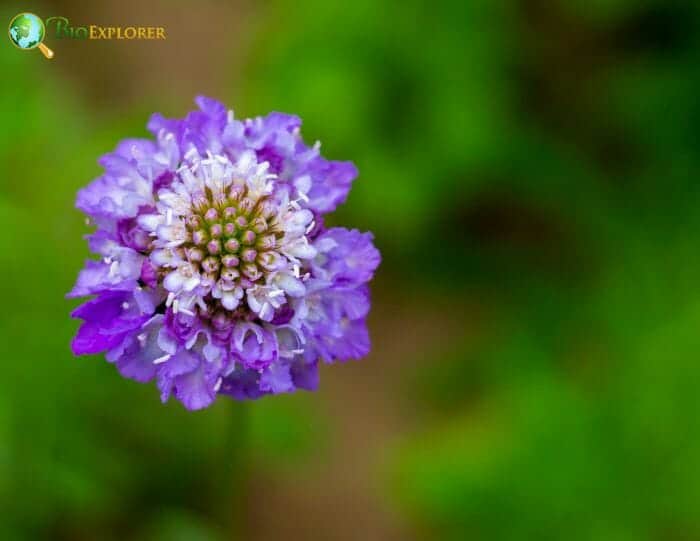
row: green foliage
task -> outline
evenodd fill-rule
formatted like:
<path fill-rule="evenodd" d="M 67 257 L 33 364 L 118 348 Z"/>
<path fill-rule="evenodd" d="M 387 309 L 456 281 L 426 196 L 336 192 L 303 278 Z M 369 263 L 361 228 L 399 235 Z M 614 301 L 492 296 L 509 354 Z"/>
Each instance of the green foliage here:
<path fill-rule="evenodd" d="M 699 510 L 700 434 L 697 420 L 699 303 L 697 239 L 699 231 L 697 182 L 700 160 L 696 145 L 697 127 L 690 121 L 700 81 L 687 68 L 698 56 L 697 40 L 687 32 L 698 22 L 698 10 L 683 3 L 634 5 L 633 1 L 559 6 L 563 21 L 584 11 L 592 17 L 577 20 L 579 34 L 610 36 L 636 29 L 635 40 L 614 52 L 623 58 L 612 72 L 587 73 L 586 107 L 607 120 L 601 126 L 576 110 L 578 95 L 566 96 L 569 120 L 536 132 L 525 122 L 519 129 L 524 147 L 504 169 L 515 176 L 512 192 L 531 217 L 541 220 L 536 238 L 481 238 L 469 229 L 471 255 L 466 261 L 479 265 L 470 277 L 483 285 L 494 314 L 487 327 L 497 330 L 477 344 L 456 345 L 454 353 L 435 368 L 428 365 L 414 376 L 425 407 L 435 411 L 419 434 L 396 450 L 390 478 L 391 494 L 420 527 L 441 539 L 696 539 L 700 534 Z M 625 134 L 611 161 L 600 157 L 607 138 L 616 132 Z M 546 73 L 540 87 L 561 83 L 562 74 Z M 551 122 L 549 110 L 536 111 L 535 120 Z M 525 58 L 525 69 L 535 73 L 541 69 Z M 670 27 L 654 28 L 653 15 Z M 549 257 L 532 259 L 545 248 Z M 590 129 L 593 140 L 580 139 Z"/>

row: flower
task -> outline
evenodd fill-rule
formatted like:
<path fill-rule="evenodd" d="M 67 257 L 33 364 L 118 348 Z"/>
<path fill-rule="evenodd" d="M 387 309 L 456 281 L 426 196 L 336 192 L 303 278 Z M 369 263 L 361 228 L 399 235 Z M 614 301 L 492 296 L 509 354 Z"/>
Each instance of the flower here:
<path fill-rule="evenodd" d="M 153 115 L 147 125 L 156 140 L 126 139 L 100 160 L 105 173 L 78 193 L 76 205 L 97 228 L 88 238 L 90 248 L 101 259 L 87 261 L 68 297 L 94 296 L 71 314 L 84 321 L 71 345 L 75 355 L 103 353 L 122 375 L 140 382 L 156 381 L 164 402 L 172 395 L 191 410 L 208 407 L 220 393 L 242 400 L 299 389 L 315 390 L 318 385 L 318 363 L 362 358 L 371 348 L 365 321 L 370 305 L 368 284 L 381 259 L 370 233 L 324 226 L 323 216 L 345 201 L 357 171 L 352 163 L 325 160 L 319 152 L 320 144 L 309 147 L 301 139 L 299 117 L 278 113 L 240 122 L 216 100 L 200 97 L 196 101 L 199 108 L 180 120 Z"/>

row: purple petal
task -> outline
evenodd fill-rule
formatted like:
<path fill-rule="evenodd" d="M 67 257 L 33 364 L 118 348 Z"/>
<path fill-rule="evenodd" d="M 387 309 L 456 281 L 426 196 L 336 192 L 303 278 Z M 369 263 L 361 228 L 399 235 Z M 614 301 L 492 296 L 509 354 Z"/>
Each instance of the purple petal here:
<path fill-rule="evenodd" d="M 365 322 L 362 318 L 361 320 L 343 320 L 333 325 L 329 324 L 320 328 L 317 334 L 317 344 L 322 355 L 327 362 L 338 360 L 360 359 L 369 353 L 370 349 L 370 345 L 369 334 Z"/>
<path fill-rule="evenodd" d="M 82 305 L 72 312 L 72 316 L 84 320 L 71 344 L 72 352 L 77 355 L 97 353 L 117 347 L 129 332 L 140 327 L 149 318 L 151 314 L 144 314 L 129 292 L 103 292 L 96 298 Z"/>
<path fill-rule="evenodd" d="M 230 396 L 238 400 L 256 399 L 268 393 L 260 389 L 259 382 L 260 375 L 257 371 L 238 368 L 224 379 L 219 392 Z"/>
<path fill-rule="evenodd" d="M 148 382 L 154 378 L 158 368 L 154 361 L 166 354 L 158 345 L 157 336 L 164 316 L 158 314 L 129 337 L 128 342 L 121 354 L 116 360 L 116 365 L 120 373 L 125 377 L 141 382 Z"/>
<path fill-rule="evenodd" d="M 316 262 L 316 267 L 321 275 L 337 283 L 362 284 L 372 279 L 374 272 L 381 260 L 380 254 L 373 244 L 373 235 L 369 233 L 362 233 L 356 230 L 350 230 L 343 228 L 331 228 L 317 238 L 315 245 L 325 256 L 320 264 Z"/>
<path fill-rule="evenodd" d="M 200 363 L 200 366 L 195 370 L 177 377 L 173 381 L 173 392 L 177 399 L 181 401 L 186 408 L 190 410 L 196 410 L 204 408 L 208 406 L 215 400 L 216 396 L 215 386 L 216 380 L 212 381 L 211 376 L 207 374 L 204 365 Z"/>
<path fill-rule="evenodd" d="M 245 322 L 243 323 L 238 323 L 234 329 L 232 337 L 232 351 L 245 367 L 257 370 L 263 369 L 276 359 L 277 355 L 277 343 L 274 335 L 262 327 L 252 323 Z"/>
<path fill-rule="evenodd" d="M 127 291 L 131 291 L 137 287 L 136 277 L 123 278 L 118 275 L 110 274 L 111 265 L 100 261 L 96 261 L 88 260 L 84 269 L 80 271 L 77 281 L 74 287 L 67 295 L 68 298 L 72 298 L 90 295 L 104 290 Z"/>
<path fill-rule="evenodd" d="M 118 346 L 124 338 L 126 333 L 118 334 L 110 334 L 106 335 L 101 332 L 101 328 L 99 324 L 86 322 L 82 324 L 71 343 L 71 350 L 75 355 L 94 354 L 103 352 Z"/>
<path fill-rule="evenodd" d="M 274 143 L 276 139 L 285 133 L 291 133 L 301 126 L 301 120 L 298 116 L 276 112 L 272 112 L 264 117 L 259 117 L 246 121 L 245 126 L 245 133 L 249 147 L 259 150 L 267 143 Z"/>
<path fill-rule="evenodd" d="M 321 158 L 317 158 L 305 173 L 310 175 L 312 179 L 311 188 L 307 194 L 310 200 L 308 204 L 309 208 L 321 213 L 331 212 L 346 200 L 353 181 L 358 175 L 358 170 L 352 162 L 328 161 Z"/>
<path fill-rule="evenodd" d="M 181 349 L 165 362 L 160 365 L 158 372 L 159 378 L 171 379 L 184 374 L 194 371 L 200 364 L 200 359 L 197 355 L 186 349 Z"/>
<path fill-rule="evenodd" d="M 219 122 L 226 122 L 227 111 L 226 107 L 220 102 L 214 99 L 202 95 L 195 97 L 195 102 L 202 112 L 204 113 L 213 120 Z"/>
<path fill-rule="evenodd" d="M 278 362 L 270 364 L 260 377 L 260 386 L 261 390 L 270 392 L 274 394 L 289 392 L 293 391 L 294 387 L 289 365 Z"/>
<path fill-rule="evenodd" d="M 120 156 L 130 160 L 136 161 L 145 156 L 154 154 L 157 150 L 157 147 L 153 141 L 147 139 L 133 138 L 128 138 L 121 141 L 117 146 L 114 152 Z"/>
<path fill-rule="evenodd" d="M 315 391 L 318 387 L 319 383 L 319 375 L 318 362 L 316 361 L 307 362 L 303 357 L 299 356 L 292 364 L 290 370 L 294 387 L 311 391 Z"/>

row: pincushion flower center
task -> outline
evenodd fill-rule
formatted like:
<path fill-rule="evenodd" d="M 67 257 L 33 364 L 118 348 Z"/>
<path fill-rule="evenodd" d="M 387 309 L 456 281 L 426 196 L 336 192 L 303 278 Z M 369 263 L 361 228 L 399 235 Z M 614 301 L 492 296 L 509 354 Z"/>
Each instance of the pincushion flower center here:
<path fill-rule="evenodd" d="M 222 287 L 250 287 L 262 278 L 271 259 L 269 252 L 275 248 L 284 234 L 275 227 L 274 218 L 276 212 L 275 205 L 265 197 L 252 197 L 245 186 L 234 186 L 222 197 L 215 197 L 209 188 L 193 203 L 181 229 L 185 239 L 177 254 L 190 265 L 183 265 L 186 273 L 192 271 L 201 275 L 202 279 L 212 283 L 221 283 Z"/>
<path fill-rule="evenodd" d="M 171 185 L 158 191 L 156 206 L 158 213 L 140 216 L 139 223 L 155 237 L 150 255 L 151 262 L 159 271 L 163 286 L 168 292 L 166 306 L 193 315 L 197 312 L 206 318 L 223 309 L 236 319 L 257 318 L 269 322 L 278 308 L 287 302 L 288 297 L 304 295 L 306 275 L 300 274 L 317 252 L 308 242 L 307 233 L 314 227 L 313 213 L 286 197 L 272 198 L 271 181 L 275 176 L 267 172 L 269 166 L 244 157 L 233 164 L 224 156 L 212 156 L 205 159 L 196 158 L 179 168 L 179 175 Z"/>

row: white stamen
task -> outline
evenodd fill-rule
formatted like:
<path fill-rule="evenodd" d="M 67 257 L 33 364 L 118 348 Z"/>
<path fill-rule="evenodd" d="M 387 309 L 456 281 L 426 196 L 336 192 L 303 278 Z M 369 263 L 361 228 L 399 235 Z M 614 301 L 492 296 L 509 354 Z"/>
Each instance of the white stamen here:
<path fill-rule="evenodd" d="M 109 272 L 108 275 L 110 278 L 117 276 L 119 269 L 119 262 L 115 261 L 113 261 L 110 266 Z"/>
<path fill-rule="evenodd" d="M 152 363 L 157 365 L 165 362 L 171 357 L 171 354 L 166 354 L 153 360 Z"/>
<path fill-rule="evenodd" d="M 259 313 L 259 317 L 264 320 L 267 314 L 271 309 L 271 305 L 267 302 L 264 302 L 261 308 Z"/>
<path fill-rule="evenodd" d="M 194 316 L 195 315 L 194 312 L 193 312 L 187 308 L 181 307 L 179 307 L 179 312 L 183 313 L 190 316 Z"/>

